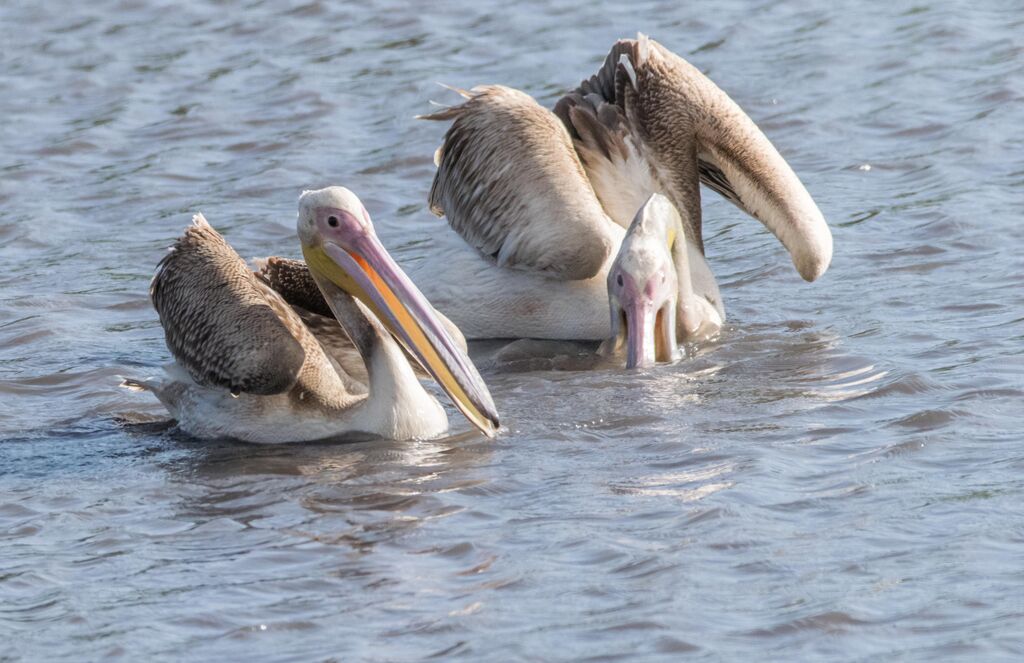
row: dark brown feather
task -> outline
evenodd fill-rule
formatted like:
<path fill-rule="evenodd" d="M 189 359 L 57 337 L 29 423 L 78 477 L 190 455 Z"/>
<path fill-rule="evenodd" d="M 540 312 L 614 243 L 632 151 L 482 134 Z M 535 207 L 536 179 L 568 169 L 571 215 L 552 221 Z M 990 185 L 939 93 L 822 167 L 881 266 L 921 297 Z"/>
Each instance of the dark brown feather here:
<path fill-rule="evenodd" d="M 638 40 L 620 40 L 611 48 L 600 70 L 556 103 L 555 112 L 573 133 L 577 149 L 595 129 L 588 124 L 600 118 L 606 134 L 628 134 L 638 145 L 642 145 L 645 158 L 662 167 L 650 168 L 660 183 L 657 191 L 668 196 L 682 212 L 691 240 L 703 251 L 698 181 L 701 175 L 697 166 L 693 112 L 698 104 L 687 99 L 687 94 L 693 92 L 693 86 L 672 67 L 661 66 L 643 53 Z M 669 100 L 673 105 L 666 119 L 660 111 Z M 636 85 L 626 65 L 620 61 L 624 58 L 629 61 L 636 79 Z M 639 199 L 645 199 L 649 192 L 637 192 Z M 648 48 L 661 48 L 650 39 Z M 610 148 L 607 153 L 608 160 L 612 157 Z"/>
<path fill-rule="evenodd" d="M 270 257 L 260 261 L 256 276 L 276 291 L 290 304 L 333 320 L 333 314 L 304 261 L 280 257 Z"/>
<path fill-rule="evenodd" d="M 160 263 L 151 284 L 150 295 L 164 329 L 167 345 L 177 360 L 198 384 L 225 388 L 233 393 L 274 394 L 285 392 L 295 383 L 305 359 L 305 352 L 297 337 L 301 323 L 288 306 L 272 289 L 260 282 L 237 254 L 203 218 L 199 215 Z"/>

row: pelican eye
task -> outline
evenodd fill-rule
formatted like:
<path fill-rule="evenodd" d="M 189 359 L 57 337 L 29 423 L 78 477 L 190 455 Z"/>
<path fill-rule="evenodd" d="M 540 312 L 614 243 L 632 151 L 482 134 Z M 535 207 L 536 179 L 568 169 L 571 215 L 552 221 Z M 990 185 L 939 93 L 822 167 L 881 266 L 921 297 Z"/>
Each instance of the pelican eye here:
<path fill-rule="evenodd" d="M 337 216 L 332 215 L 327 218 L 328 225 L 336 228 L 339 224 L 339 220 Z"/>
<path fill-rule="evenodd" d="M 617 283 L 619 287 L 622 287 L 624 283 L 623 278 L 624 277 L 621 274 L 617 275 Z"/>

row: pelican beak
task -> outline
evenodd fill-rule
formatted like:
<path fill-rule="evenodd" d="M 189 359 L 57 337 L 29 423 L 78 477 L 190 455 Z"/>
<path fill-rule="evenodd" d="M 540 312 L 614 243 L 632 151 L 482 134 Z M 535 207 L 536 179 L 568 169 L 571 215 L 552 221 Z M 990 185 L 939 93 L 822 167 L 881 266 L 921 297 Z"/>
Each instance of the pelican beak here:
<path fill-rule="evenodd" d="M 348 233 L 342 245 L 335 240 L 326 238 L 317 245 L 302 248 L 309 267 L 365 304 L 422 365 L 444 390 L 456 406 L 471 423 L 488 437 L 493 437 L 499 424 L 497 412 L 488 390 L 472 362 L 450 335 L 427 300 L 391 257 L 370 228 L 364 228 L 359 232 Z"/>
<path fill-rule="evenodd" d="M 626 369 L 647 367 L 657 362 L 670 362 L 676 357 L 678 350 L 675 327 L 675 312 L 672 304 L 667 304 L 656 310 L 645 302 L 630 301 L 622 310 L 622 315 L 625 319 Z"/>

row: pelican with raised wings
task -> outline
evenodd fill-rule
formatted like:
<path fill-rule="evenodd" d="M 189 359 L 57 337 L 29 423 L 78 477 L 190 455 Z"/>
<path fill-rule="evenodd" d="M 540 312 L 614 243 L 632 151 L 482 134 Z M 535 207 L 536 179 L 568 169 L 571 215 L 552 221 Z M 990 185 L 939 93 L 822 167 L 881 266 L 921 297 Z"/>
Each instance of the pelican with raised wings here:
<path fill-rule="evenodd" d="M 200 214 L 161 262 L 151 284 L 151 297 L 175 360 L 162 380 L 128 380 L 127 386 L 153 391 L 185 432 L 200 438 L 232 438 L 259 443 L 309 441 L 359 433 L 398 439 L 437 437 L 448 429 L 446 411 L 421 385 L 402 347 L 432 376 L 472 424 L 491 437 L 499 423 L 489 392 L 467 355 L 425 298 L 391 258 L 377 238 L 369 215 L 355 194 L 340 186 L 304 192 L 299 200 L 298 233 L 308 269 L 289 281 L 285 264 L 273 258 L 256 275 Z M 333 344 L 311 324 L 309 311 L 291 306 L 305 304 L 311 309 L 325 302 L 364 364 L 362 371 L 346 370 Z M 323 298 L 314 297 L 310 276 Z"/>
<path fill-rule="evenodd" d="M 457 246 L 444 243 L 412 272 L 431 275 L 423 284 L 432 302 L 461 328 L 468 338 L 607 339 L 617 316 L 609 316 L 609 273 L 617 257 L 625 270 L 644 271 L 643 259 L 619 255 L 635 250 L 623 242 L 626 230 L 653 194 L 661 194 L 679 217 L 682 234 L 673 252 L 689 272 L 676 283 L 688 283 L 693 292 L 677 300 L 696 306 L 675 316 L 677 340 L 691 340 L 721 326 L 726 315 L 714 277 L 704 256 L 699 185 L 703 182 L 762 223 L 783 243 L 801 277 L 811 282 L 823 274 L 831 261 L 832 237 L 823 216 L 789 165 L 739 106 L 700 71 L 655 41 L 643 35 L 616 43 L 599 71 L 561 99 L 551 112 L 524 93 L 502 86 L 484 86 L 461 92 L 466 102 L 425 116 L 428 120 L 453 120 L 434 158 L 438 168 L 430 194 L 430 207 L 466 241 Z M 646 214 L 665 217 L 671 211 L 659 202 Z M 655 346 L 649 337 L 642 346 Z"/>

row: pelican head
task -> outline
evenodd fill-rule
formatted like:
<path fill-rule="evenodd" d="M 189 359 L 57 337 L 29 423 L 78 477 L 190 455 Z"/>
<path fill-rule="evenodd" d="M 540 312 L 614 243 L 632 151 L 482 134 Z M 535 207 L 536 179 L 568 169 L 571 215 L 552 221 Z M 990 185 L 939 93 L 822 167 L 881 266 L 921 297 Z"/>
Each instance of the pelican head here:
<path fill-rule="evenodd" d="M 670 361 L 677 356 L 676 317 L 679 289 L 673 250 L 677 237 L 681 240 L 683 232 L 680 215 L 673 204 L 661 194 L 653 194 L 635 215 L 608 275 L 608 286 L 612 333 L 609 343 L 614 349 L 625 342 L 627 353 L 626 368 L 647 366 L 657 361 Z"/>
<path fill-rule="evenodd" d="M 470 360 L 448 333 L 430 304 L 390 256 L 376 236 L 369 214 L 356 195 L 344 187 L 334 186 L 320 190 L 306 191 L 300 196 L 297 229 L 307 265 L 331 304 L 332 285 L 362 302 L 423 366 L 440 385 L 467 419 L 488 436 L 492 436 L 498 425 L 498 418 L 489 391 Z"/>

